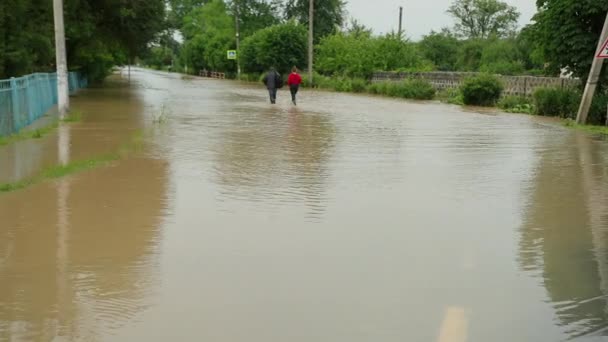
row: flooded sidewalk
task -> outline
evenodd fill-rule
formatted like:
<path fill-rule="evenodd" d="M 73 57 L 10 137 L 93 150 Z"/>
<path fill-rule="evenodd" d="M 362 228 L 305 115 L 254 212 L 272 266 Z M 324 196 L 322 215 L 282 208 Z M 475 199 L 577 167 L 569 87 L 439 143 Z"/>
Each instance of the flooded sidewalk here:
<path fill-rule="evenodd" d="M 277 106 L 269 104 L 261 86 L 134 69 L 131 83 L 113 78 L 106 87 L 84 90 L 71 101 L 84 114 L 82 122 L 64 126 L 46 138 L 0 147 L 0 183 L 29 177 L 50 165 L 113 152 L 136 132 L 143 132 L 145 147 L 137 154 L 102 167 L 0 195 L 0 341 L 142 341 L 193 340 L 258 342 L 277 341 L 435 341 L 439 342 L 534 341 L 600 341 L 608 336 L 608 141 L 535 118 L 440 104 L 302 90 L 297 107 L 291 105 L 288 91 L 279 91 Z"/>

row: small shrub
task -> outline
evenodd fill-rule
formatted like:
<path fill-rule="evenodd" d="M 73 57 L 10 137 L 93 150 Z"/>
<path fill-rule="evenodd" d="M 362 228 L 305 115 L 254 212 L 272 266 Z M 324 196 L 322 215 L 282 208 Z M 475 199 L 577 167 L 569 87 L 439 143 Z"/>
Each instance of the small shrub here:
<path fill-rule="evenodd" d="M 351 86 L 352 84 L 352 91 L 356 93 L 361 93 L 366 91 L 367 86 L 367 82 L 365 79 L 359 78 L 353 78 L 352 81 Z"/>
<path fill-rule="evenodd" d="M 510 113 L 517 113 L 534 114 L 535 108 L 530 99 L 526 97 L 520 96 L 506 96 L 500 99 L 498 103 L 498 107 Z"/>
<path fill-rule="evenodd" d="M 497 102 L 501 95 L 503 88 L 503 86 L 499 79 L 495 76 L 486 74 L 467 79 L 461 87 L 464 105 L 492 106 Z"/>
<path fill-rule="evenodd" d="M 427 81 L 419 79 L 413 79 L 406 82 L 406 87 L 409 87 L 410 91 L 410 98 L 424 100 L 431 100 L 435 97 L 436 91 L 432 84 Z"/>
<path fill-rule="evenodd" d="M 387 90 L 390 85 L 393 82 L 377 82 L 375 83 L 371 83 L 371 84 L 367 86 L 367 92 L 371 93 L 372 94 L 387 94 Z"/>
<path fill-rule="evenodd" d="M 394 97 L 423 100 L 430 100 L 434 98 L 436 92 L 433 86 L 428 81 L 417 79 L 408 79 L 400 82 L 384 82 L 374 83 L 367 87 L 367 91 L 373 94 L 379 94 Z"/>
<path fill-rule="evenodd" d="M 348 78 L 335 78 L 331 80 L 333 90 L 340 92 L 348 92 L 352 91 L 352 83 L 350 79 Z"/>
<path fill-rule="evenodd" d="M 536 114 L 546 116 L 557 116 L 565 118 L 573 118 L 576 114 L 581 97 L 581 95 L 579 91 L 571 89 L 547 88 L 538 88 L 533 95 L 533 102 L 536 109 Z"/>
<path fill-rule="evenodd" d="M 606 118 L 608 106 L 608 94 L 596 94 L 592 103 L 588 117 L 587 123 L 595 125 L 606 125 Z"/>
<path fill-rule="evenodd" d="M 440 100 L 441 101 L 451 104 L 460 105 L 464 105 L 464 102 L 462 93 L 460 89 L 458 88 L 446 88 L 437 94 L 437 96 Z"/>

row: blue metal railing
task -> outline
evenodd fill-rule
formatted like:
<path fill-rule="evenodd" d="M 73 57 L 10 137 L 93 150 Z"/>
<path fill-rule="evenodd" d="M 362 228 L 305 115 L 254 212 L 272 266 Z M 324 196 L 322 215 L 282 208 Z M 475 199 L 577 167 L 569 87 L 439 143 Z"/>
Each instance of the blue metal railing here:
<path fill-rule="evenodd" d="M 42 116 L 55 105 L 57 104 L 57 77 L 55 73 L 37 73 L 18 78 L 13 78 L 5 80 L 0 80 L 0 136 L 8 135 L 19 132 L 22 128 L 29 125 Z M 70 72 L 68 77 L 69 81 L 69 90 L 70 94 L 74 93 L 78 90 L 87 86 L 87 80 L 81 77 L 75 72 Z"/>

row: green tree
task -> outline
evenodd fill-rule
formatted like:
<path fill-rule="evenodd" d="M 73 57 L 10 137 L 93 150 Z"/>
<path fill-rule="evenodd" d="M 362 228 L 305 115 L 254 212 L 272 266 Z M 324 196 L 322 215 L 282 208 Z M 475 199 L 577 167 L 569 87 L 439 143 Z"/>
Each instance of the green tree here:
<path fill-rule="evenodd" d="M 517 45 L 517 41 L 513 38 L 507 39 L 493 39 L 486 42 L 481 54 L 479 71 L 489 73 L 507 75 L 516 75 L 524 73 L 524 62 L 522 54 Z"/>
<path fill-rule="evenodd" d="M 458 54 L 458 58 L 456 68 L 459 71 L 468 71 L 466 72 L 478 71 L 481 65 L 481 60 L 484 49 L 486 45 L 486 41 L 479 39 L 470 39 L 472 40 L 463 41 L 460 46 Z"/>
<path fill-rule="evenodd" d="M 200 7 L 211 1 L 209 0 L 167 0 L 169 6 L 168 20 L 171 27 L 177 29 L 181 28 L 183 23 L 183 19 L 195 9 Z"/>
<path fill-rule="evenodd" d="M 316 69 L 321 73 L 327 75 L 370 78 L 374 71 L 414 69 L 418 70 L 429 69 L 423 59 L 411 42 L 401 40 L 396 34 L 391 34 L 381 37 L 373 37 L 369 35 L 340 33 L 323 38 L 317 49 Z"/>
<path fill-rule="evenodd" d="M 186 65 L 192 65 L 195 69 L 201 69 L 205 68 L 217 71 L 232 71 L 236 70 L 234 61 L 227 60 L 226 55 L 226 51 L 235 47 L 235 27 L 233 17 L 229 15 L 227 5 L 221 0 L 213 0 L 203 6 L 196 8 L 184 18 L 184 24 L 182 28 L 182 32 L 186 40 L 182 58 L 186 63 Z"/>
<path fill-rule="evenodd" d="M 431 33 L 423 37 L 418 46 L 423 56 L 434 64 L 438 70 L 445 71 L 451 71 L 455 70 L 458 59 L 459 47 L 460 43 L 456 37 L 448 30 L 443 29 L 442 32 L 437 32 L 431 31 Z"/>
<path fill-rule="evenodd" d="M 556 72 L 561 68 L 566 68 L 578 77 L 587 78 L 608 8 L 608 2 L 595 0 L 536 0 L 539 11 L 533 19 L 535 23 L 528 28 L 532 30 L 533 39 L 538 47 L 543 50 L 540 53 L 549 64 L 549 70 Z M 601 82 L 605 83 L 607 79 L 603 77 Z"/>
<path fill-rule="evenodd" d="M 366 26 L 355 19 L 351 19 L 351 20 L 348 26 L 345 31 L 347 34 L 352 36 L 359 37 L 369 37 L 371 36 L 373 32 L 371 28 L 366 27 Z"/>
<path fill-rule="evenodd" d="M 126 60 L 126 56 L 134 56 L 142 53 L 164 24 L 165 20 L 165 0 L 128 1 L 122 0 L 64 0 L 66 43 L 69 69 L 83 72 L 93 81 L 101 79 L 105 76 L 111 66 Z M 55 69 L 53 17 L 51 1 L 42 0 L 1 0 L 0 5 L 0 78 L 18 76 L 37 71 L 51 71 Z"/>
<path fill-rule="evenodd" d="M 307 32 L 304 26 L 290 22 L 285 24 L 277 25 L 258 31 L 251 36 L 244 40 L 241 46 L 240 60 L 245 72 L 261 73 L 273 65 L 279 72 L 286 73 L 294 66 L 301 68 L 306 68 L 306 60 Z"/>
<path fill-rule="evenodd" d="M 238 7 L 238 17 L 239 21 L 241 38 L 247 38 L 257 31 L 267 27 L 275 25 L 280 23 L 280 0 L 273 0 L 269 1 L 261 0 L 232 0 L 228 3 L 228 7 L 231 11 L 231 15 L 235 16 L 237 5 Z"/>
<path fill-rule="evenodd" d="M 464 37 L 472 39 L 485 39 L 493 36 L 504 37 L 515 31 L 520 14 L 516 8 L 498 0 L 455 0 L 447 12 L 453 16 L 457 22 L 455 27 L 455 31 Z"/>
<path fill-rule="evenodd" d="M 45 6 L 37 1 L 31 0 L 1 0 L 0 5 L 0 78 L 5 78 L 13 76 L 18 76 L 36 71 L 48 71 L 54 62 L 53 41 L 53 29 L 52 22 L 47 19 L 52 18 L 51 5 Z"/>
<path fill-rule="evenodd" d="M 317 0 L 313 2 L 315 6 L 314 17 L 314 39 L 315 43 L 319 42 L 321 38 L 337 32 L 343 26 L 345 17 L 345 9 L 346 1 L 342 0 Z M 309 0 L 287 0 L 285 8 L 285 17 L 288 19 L 295 19 L 300 23 L 308 27 L 309 17 Z"/>

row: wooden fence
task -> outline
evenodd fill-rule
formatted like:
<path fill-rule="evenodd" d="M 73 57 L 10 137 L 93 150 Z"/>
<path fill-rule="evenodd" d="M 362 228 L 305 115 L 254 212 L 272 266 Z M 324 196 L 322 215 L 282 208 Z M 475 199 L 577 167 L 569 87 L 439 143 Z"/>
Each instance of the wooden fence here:
<path fill-rule="evenodd" d="M 205 70 L 200 70 L 199 72 L 199 76 L 204 77 L 214 78 L 221 79 L 225 79 L 225 73 L 211 71 Z"/>
<path fill-rule="evenodd" d="M 502 80 L 504 87 L 503 95 L 531 96 L 536 89 L 544 87 L 557 88 L 570 88 L 579 87 L 581 83 L 580 79 L 575 79 L 551 77 L 519 76 L 501 76 L 497 76 Z M 456 72 L 422 72 L 418 73 L 412 72 L 377 72 L 373 74 L 372 82 L 394 81 L 398 81 L 410 78 L 417 78 L 429 81 L 436 89 L 440 90 L 459 87 L 464 81 L 467 78 L 477 75 L 479 73 Z"/>

